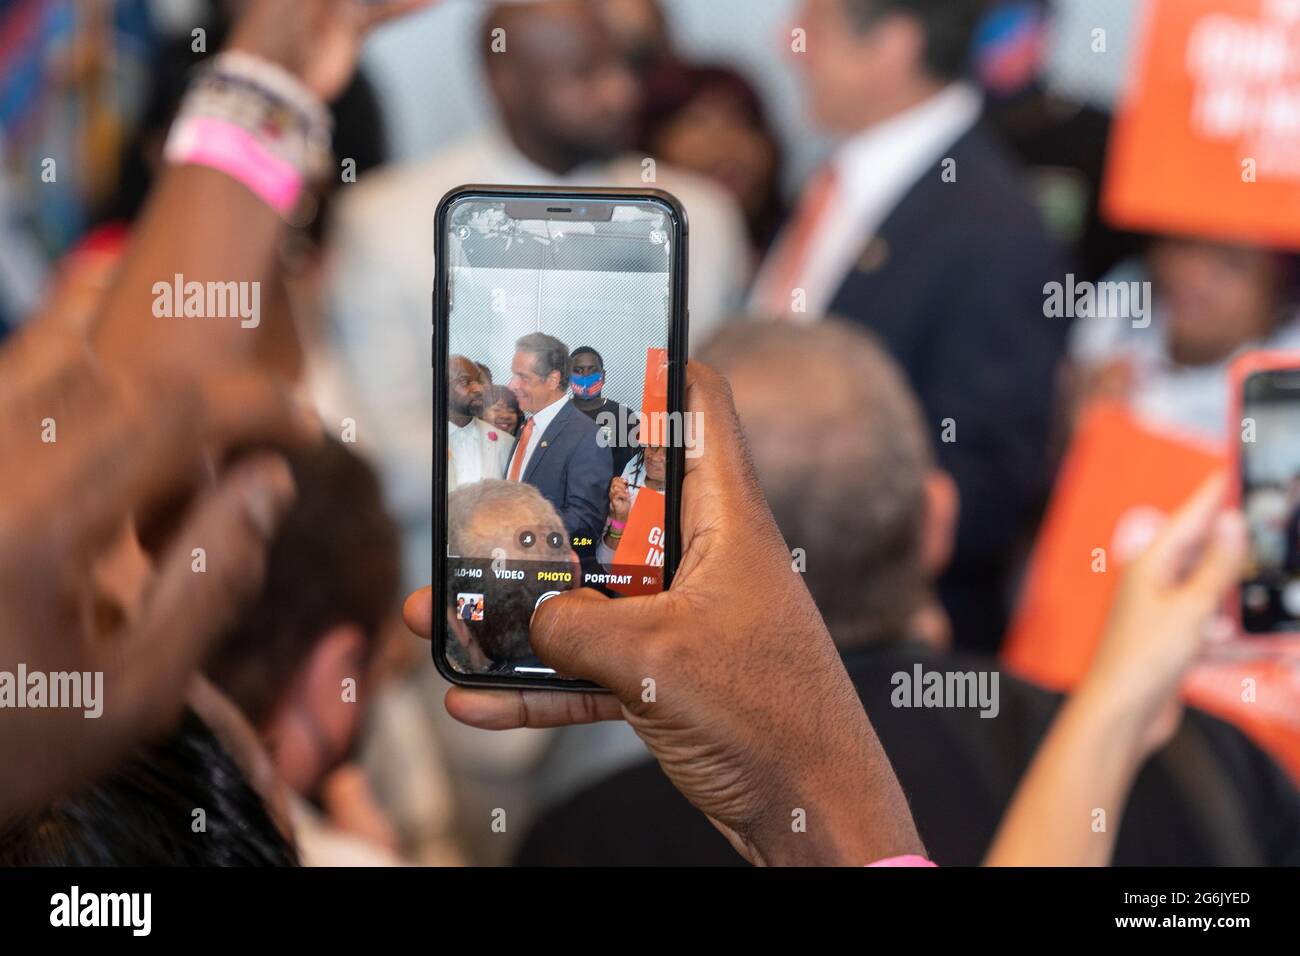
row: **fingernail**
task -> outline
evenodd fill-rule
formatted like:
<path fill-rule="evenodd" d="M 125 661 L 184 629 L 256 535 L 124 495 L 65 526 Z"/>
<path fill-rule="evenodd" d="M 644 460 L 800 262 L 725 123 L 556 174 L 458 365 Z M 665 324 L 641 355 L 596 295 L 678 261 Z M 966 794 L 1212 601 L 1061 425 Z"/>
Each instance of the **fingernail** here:
<path fill-rule="evenodd" d="M 296 491 L 289 469 L 281 461 L 259 468 L 257 474 L 249 479 L 245 492 L 245 508 L 250 522 L 264 540 L 270 540 L 278 527 L 281 519 L 294 499 Z"/>

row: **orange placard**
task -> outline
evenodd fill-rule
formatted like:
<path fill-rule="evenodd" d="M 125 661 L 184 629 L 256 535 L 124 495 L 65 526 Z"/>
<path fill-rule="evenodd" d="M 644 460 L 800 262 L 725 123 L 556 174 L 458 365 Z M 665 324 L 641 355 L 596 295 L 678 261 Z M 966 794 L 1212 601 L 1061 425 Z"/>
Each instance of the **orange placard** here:
<path fill-rule="evenodd" d="M 1126 558 L 1138 553 L 1167 515 L 1183 504 L 1204 479 L 1223 466 L 1224 458 L 1212 450 L 1146 429 L 1118 405 L 1098 405 L 1083 416 L 1063 468 L 1030 564 L 1024 591 L 1002 653 L 1011 670 L 1042 685 L 1066 691 L 1084 675 L 1101 640 Z M 1300 780 L 1300 669 L 1295 660 L 1256 658 L 1239 661 L 1210 659 L 1196 665 L 1183 685 L 1186 701 L 1238 726 Z"/>
<path fill-rule="evenodd" d="M 1134 76 L 1119 109 L 1112 139 L 1102 203 L 1106 217 L 1119 227 L 1288 248 L 1300 248 L 1300 5 L 1293 0 L 1147 0 Z"/>
<path fill-rule="evenodd" d="M 664 445 L 668 443 L 668 424 L 666 419 L 668 387 L 668 363 L 667 350 L 660 348 L 648 348 L 647 354 L 642 405 L 642 423 L 640 431 L 641 444 Z"/>
<path fill-rule="evenodd" d="M 1293 659 L 1278 657 L 1248 659 L 1240 661 L 1210 661 L 1194 666 L 1183 684 L 1183 696 L 1187 702 L 1235 725 L 1268 752 L 1300 783 L 1300 665 Z"/>
<path fill-rule="evenodd" d="M 1223 458 L 1214 451 L 1156 433 L 1140 425 L 1119 404 L 1096 405 L 1082 416 L 1034 550 L 1022 595 L 1002 652 L 1012 669 L 1034 681 L 1058 689 L 1068 688 L 1084 673 L 1100 640 L 1124 564 L 1149 542 L 1165 518 L 1180 506 L 1210 474 L 1223 466 Z"/>
<path fill-rule="evenodd" d="M 647 594 L 661 591 L 663 586 L 665 499 L 663 493 L 642 486 L 631 509 L 626 526 L 613 560 L 612 573 L 629 576 L 631 580 L 626 584 L 609 584 L 610 588 L 626 595 Z"/>

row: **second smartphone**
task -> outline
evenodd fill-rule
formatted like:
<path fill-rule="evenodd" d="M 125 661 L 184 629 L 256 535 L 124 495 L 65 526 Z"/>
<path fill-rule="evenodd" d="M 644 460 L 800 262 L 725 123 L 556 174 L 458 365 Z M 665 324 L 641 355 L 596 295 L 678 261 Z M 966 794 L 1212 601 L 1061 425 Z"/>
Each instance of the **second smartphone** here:
<path fill-rule="evenodd" d="M 1240 358 L 1233 367 L 1233 385 L 1237 409 L 1230 427 L 1240 431 L 1236 457 L 1241 509 L 1246 517 L 1250 540 L 1249 567 L 1240 588 L 1240 620 L 1245 637 L 1268 635 L 1293 637 L 1300 634 L 1300 353 L 1254 352 Z"/>
<path fill-rule="evenodd" d="M 613 598 L 657 592 L 669 584 L 680 552 L 679 509 L 687 439 L 683 415 L 687 331 L 685 214 L 676 199 L 660 191 L 464 186 L 446 195 L 436 211 L 434 318 L 435 423 L 434 446 L 434 615 L 433 657 L 440 672 L 453 683 L 488 687 L 591 689 L 591 685 L 550 669 L 532 650 L 530 619 L 540 603 L 574 588 L 594 588 Z"/>

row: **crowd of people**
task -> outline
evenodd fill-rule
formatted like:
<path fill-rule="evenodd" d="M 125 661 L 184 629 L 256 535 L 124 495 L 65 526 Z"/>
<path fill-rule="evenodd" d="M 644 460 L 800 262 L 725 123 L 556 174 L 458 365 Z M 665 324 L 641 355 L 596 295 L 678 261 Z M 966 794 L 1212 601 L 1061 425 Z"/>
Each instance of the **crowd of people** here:
<path fill-rule="evenodd" d="M 1047 92 L 1041 58 L 1002 49 L 987 28 L 994 14 L 1045 33 L 1052 5 L 969 0 L 798 0 L 788 14 L 809 45 L 792 52 L 812 122 L 836 145 L 792 196 L 782 139 L 754 82 L 730 64 L 692 61 L 656 0 L 543 0 L 485 5 L 478 44 L 495 117 L 482 131 L 414 163 L 389 161 L 381 97 L 356 64 L 367 31 L 432 4 L 338 0 L 212 0 L 201 51 L 188 31 L 154 51 L 152 80 L 102 206 L 58 242 L 33 229 L 24 248 L 46 248 L 48 281 L 0 296 L 0 675 L 103 675 L 102 716 L 41 702 L 0 678 L 0 862 L 12 864 L 848 864 L 1254 864 L 1300 862 L 1300 793 L 1295 779 L 1241 729 L 1181 703 L 1180 683 L 1220 626 L 1219 610 L 1247 566 L 1247 534 L 1224 475 L 1204 483 L 1126 567 L 1109 624 L 1084 678 L 1066 695 L 1013 676 L 998 659 L 1065 447 L 1094 402 L 1119 403 L 1148 425 L 1219 445 L 1229 439 L 1230 362 L 1249 348 L 1291 348 L 1300 338 L 1300 293 L 1292 254 L 1208 237 L 1130 235 L 1108 227 L 1098 208 L 1108 117 Z M 690 217 L 688 407 L 710 430 L 682 485 L 680 570 L 664 595 L 621 598 L 579 587 L 543 603 L 519 588 L 454 596 L 452 608 L 433 608 L 435 390 L 446 389 L 448 553 L 500 558 L 487 527 L 511 514 L 577 574 L 610 569 L 637 497 L 666 490 L 666 449 L 604 440 L 598 423 L 628 410 L 608 396 L 605 341 L 564 341 L 539 329 L 515 341 L 508 377 L 482 354 L 450 354 L 444 383 L 429 364 L 433 213 L 442 195 L 463 184 L 658 187 L 677 196 Z M 609 693 L 475 690 L 443 683 L 419 640 L 446 626 L 453 661 L 468 672 L 533 660 Z M 1045 290 L 1072 277 L 1152 287 L 1144 319 L 1052 317 Z M 253 315 L 159 314 L 157 285 L 261 289 Z M 498 627 L 483 607 L 536 606 L 528 632 Z M 1048 215 L 1068 168 L 1076 216 Z M 931 682 L 969 692 L 964 704 L 928 696 Z M 25 133 L 0 110 L 6 150 Z M 24 211 L 7 188 L 0 206 L 10 224 Z M 0 256 L 3 282 L 18 266 L 16 244 Z M 0 39 L 26 26 L 0 10 Z M 674 692 L 646 698 L 646 674 Z"/>

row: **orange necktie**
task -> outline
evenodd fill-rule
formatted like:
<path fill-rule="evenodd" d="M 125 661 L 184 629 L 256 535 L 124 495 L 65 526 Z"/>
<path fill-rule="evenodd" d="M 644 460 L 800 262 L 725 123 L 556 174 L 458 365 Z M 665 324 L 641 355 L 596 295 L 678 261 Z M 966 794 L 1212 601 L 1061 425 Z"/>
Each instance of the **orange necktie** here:
<path fill-rule="evenodd" d="M 826 165 L 815 177 L 806 193 L 793 222 L 781 239 L 772 264 L 761 300 L 766 309 L 774 316 L 789 316 L 791 309 L 791 297 L 793 290 L 802 277 L 816 232 L 836 193 L 837 179 L 833 166 Z"/>
<path fill-rule="evenodd" d="M 516 445 L 514 457 L 512 461 L 508 477 L 508 481 L 519 481 L 523 463 L 534 428 L 535 418 L 530 418 L 527 422 Z"/>

